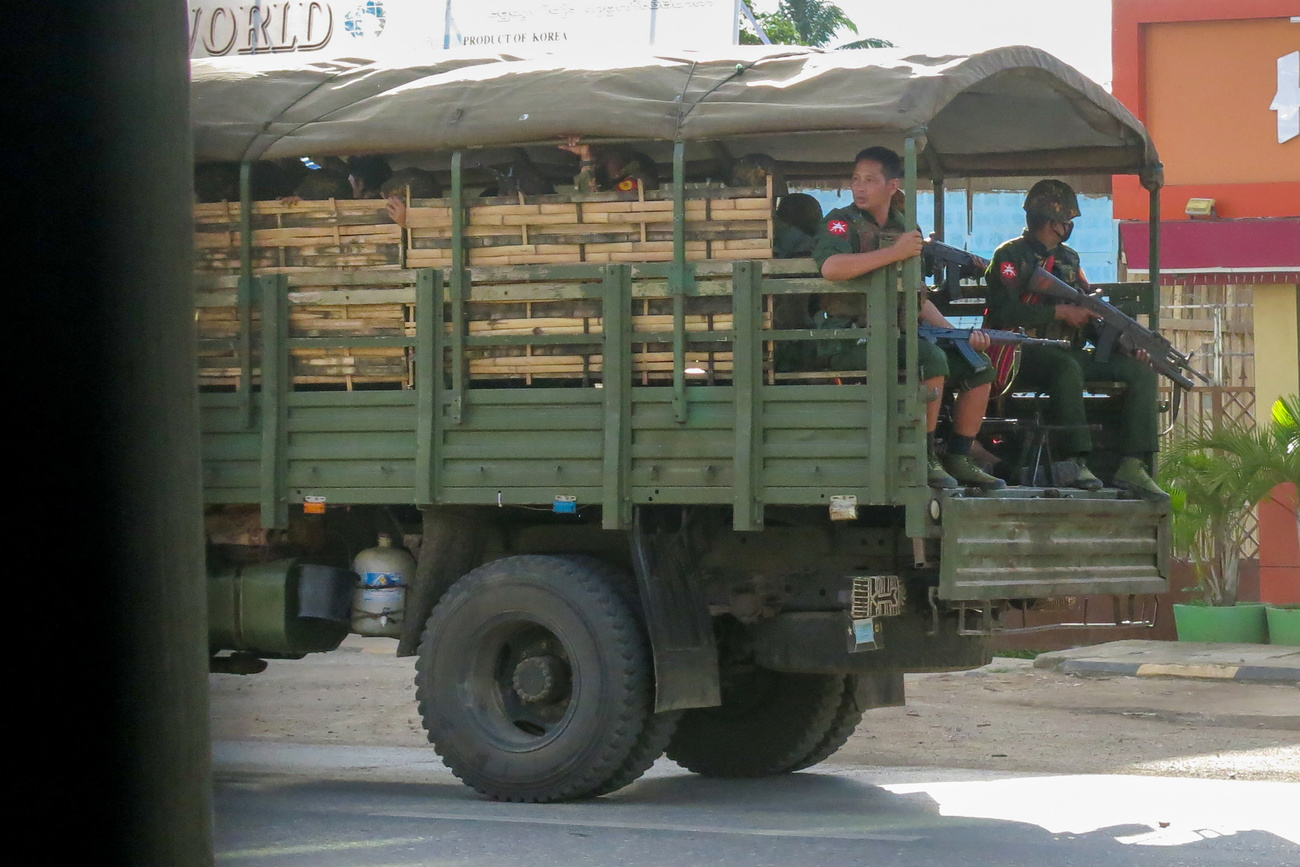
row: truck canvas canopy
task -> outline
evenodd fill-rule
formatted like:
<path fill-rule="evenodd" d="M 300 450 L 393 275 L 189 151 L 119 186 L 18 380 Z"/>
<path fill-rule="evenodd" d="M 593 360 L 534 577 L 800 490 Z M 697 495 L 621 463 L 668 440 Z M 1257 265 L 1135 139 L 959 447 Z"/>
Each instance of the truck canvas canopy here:
<path fill-rule="evenodd" d="M 1020 45 L 967 56 L 930 57 L 883 49 L 825 52 L 801 47 L 737 46 L 724 53 L 687 52 L 643 56 L 559 57 L 522 60 L 503 55 L 455 58 L 425 65 L 362 60 L 309 63 L 282 56 L 192 62 L 192 115 L 197 160 L 256 160 L 297 156 L 446 151 L 461 149 L 550 144 L 567 135 L 582 134 L 587 141 L 685 142 L 701 144 L 742 139 L 746 150 L 764 152 L 783 162 L 792 176 L 837 177 L 865 139 L 898 149 L 908 136 L 924 142 L 919 171 L 928 177 L 1022 175 L 1038 172 L 1139 174 L 1150 181 L 1158 178 L 1158 153 L 1141 123 L 1116 99 L 1079 72 L 1041 50 Z"/>

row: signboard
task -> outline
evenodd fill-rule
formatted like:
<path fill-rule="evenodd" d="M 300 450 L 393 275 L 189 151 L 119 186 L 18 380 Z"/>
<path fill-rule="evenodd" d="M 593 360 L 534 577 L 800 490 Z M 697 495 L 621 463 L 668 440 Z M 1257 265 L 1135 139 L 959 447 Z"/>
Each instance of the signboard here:
<path fill-rule="evenodd" d="M 1158 148 L 1164 167 L 1165 186 L 1160 198 L 1163 220 L 1183 220 L 1191 198 L 1214 199 L 1215 214 L 1221 218 L 1300 216 L 1300 25 L 1296 0 L 1254 0 L 1250 3 L 1225 3 L 1220 0 L 1185 0 L 1172 4 L 1159 0 L 1129 0 L 1115 6 L 1115 94 L 1142 119 Z M 1148 194 L 1132 179 L 1117 177 L 1113 186 L 1117 219 L 1145 219 L 1149 210 Z"/>
<path fill-rule="evenodd" d="M 391 53 L 465 51 L 528 55 L 658 46 L 669 50 L 734 45 L 738 37 L 737 0 L 443 0 L 264 0 L 239 4 L 217 0 L 189 0 L 189 56 L 199 58 L 292 53 L 308 54 L 317 59 L 353 57 L 380 58 Z"/>

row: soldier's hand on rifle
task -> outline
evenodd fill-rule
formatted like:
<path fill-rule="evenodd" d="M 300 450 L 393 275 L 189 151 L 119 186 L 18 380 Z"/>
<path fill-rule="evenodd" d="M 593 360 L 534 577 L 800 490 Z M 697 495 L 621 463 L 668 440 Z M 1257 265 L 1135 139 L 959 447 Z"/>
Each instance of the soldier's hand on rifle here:
<path fill-rule="evenodd" d="M 919 256 L 922 250 L 923 243 L 922 234 L 915 230 L 901 235 L 894 243 L 891 248 L 896 256 L 895 261 L 902 261 Z"/>
<path fill-rule="evenodd" d="M 992 342 L 990 337 L 985 331 L 976 330 L 971 332 L 969 342 L 971 348 L 977 352 L 984 352 L 990 347 Z"/>
<path fill-rule="evenodd" d="M 1145 364 L 1150 364 L 1150 353 L 1145 349 L 1141 348 L 1137 348 L 1134 353 L 1134 357 L 1139 361 Z"/>
<path fill-rule="evenodd" d="M 1080 328 L 1085 326 L 1095 317 L 1091 312 L 1081 307 L 1070 304 L 1057 304 L 1055 308 L 1055 318 L 1074 328 Z"/>

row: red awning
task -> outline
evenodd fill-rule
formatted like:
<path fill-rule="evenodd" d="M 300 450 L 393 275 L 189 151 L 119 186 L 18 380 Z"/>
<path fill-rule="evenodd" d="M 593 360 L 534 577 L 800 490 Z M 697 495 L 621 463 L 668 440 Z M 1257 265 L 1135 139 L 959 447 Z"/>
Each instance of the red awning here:
<path fill-rule="evenodd" d="M 1300 281 L 1300 218 L 1166 221 L 1161 223 L 1160 270 L 1163 278 L 1176 279 L 1179 283 L 1190 277 L 1242 278 L 1242 282 L 1275 282 L 1290 283 Z M 1120 224 L 1121 256 L 1129 271 L 1147 272 L 1149 268 L 1149 227 L 1146 222 L 1126 221 Z"/>

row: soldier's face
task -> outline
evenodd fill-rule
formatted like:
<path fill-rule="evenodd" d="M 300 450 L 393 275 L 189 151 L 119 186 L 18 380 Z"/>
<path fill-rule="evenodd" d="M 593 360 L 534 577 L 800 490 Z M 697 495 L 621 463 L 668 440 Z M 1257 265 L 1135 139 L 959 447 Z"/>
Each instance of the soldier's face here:
<path fill-rule="evenodd" d="M 862 160 L 857 163 L 851 181 L 851 190 L 855 204 L 860 210 L 875 211 L 882 208 L 887 211 L 891 198 L 899 188 L 899 180 L 886 178 L 883 168 L 879 163 L 873 160 Z"/>

